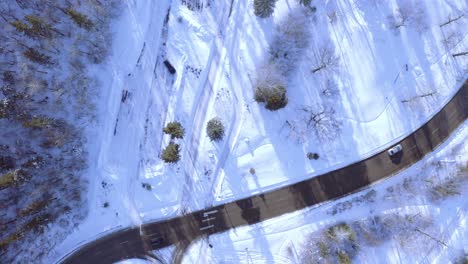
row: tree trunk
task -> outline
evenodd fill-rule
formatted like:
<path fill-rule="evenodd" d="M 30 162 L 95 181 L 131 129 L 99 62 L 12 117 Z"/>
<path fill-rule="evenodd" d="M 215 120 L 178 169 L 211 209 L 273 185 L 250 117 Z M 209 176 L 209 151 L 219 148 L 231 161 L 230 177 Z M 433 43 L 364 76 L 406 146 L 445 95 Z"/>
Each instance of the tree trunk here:
<path fill-rule="evenodd" d="M 327 65 L 323 64 L 322 65 L 312 70 L 312 73 L 315 73 L 327 67 L 325 66 Z"/>
<path fill-rule="evenodd" d="M 458 53 L 451 55 L 454 57 L 466 55 L 468 55 L 468 52 L 460 52 L 462 53 Z"/>

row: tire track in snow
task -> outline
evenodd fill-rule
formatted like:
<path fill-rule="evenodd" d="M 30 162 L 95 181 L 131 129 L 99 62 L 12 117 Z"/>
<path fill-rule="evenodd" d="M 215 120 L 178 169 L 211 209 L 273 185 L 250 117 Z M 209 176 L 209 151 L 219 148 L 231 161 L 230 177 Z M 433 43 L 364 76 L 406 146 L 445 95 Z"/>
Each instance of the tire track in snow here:
<path fill-rule="evenodd" d="M 154 79 L 153 70 L 154 61 L 157 60 L 159 54 L 154 54 L 149 50 L 144 52 L 137 62 L 131 73 L 128 74 L 122 84 L 122 88 L 129 91 L 129 95 L 125 102 L 121 102 L 117 117 L 119 124 L 116 124 L 113 137 L 112 137 L 108 151 L 109 155 L 105 169 L 114 180 L 114 185 L 126 211 L 131 221 L 136 224 L 141 224 L 141 219 L 139 215 L 133 194 L 129 191 L 133 190 L 139 176 L 142 158 L 140 150 L 141 144 L 144 140 L 144 127 L 146 114 L 141 114 L 141 109 L 147 110 L 152 103 L 152 97 L 151 97 Z M 132 27 L 136 29 L 136 35 L 137 43 L 143 43 L 143 47 L 152 44 L 160 47 L 160 24 L 153 24 L 154 20 L 150 19 L 148 24 L 140 24 L 138 15 L 133 10 L 133 5 L 127 1 L 128 8 L 132 23 Z M 146 3 L 147 12 L 161 8 L 161 5 L 156 5 L 154 2 L 150 1 Z M 149 79 L 149 82 L 140 82 Z"/>
<path fill-rule="evenodd" d="M 186 152 L 192 163 L 185 162 L 185 184 L 182 193 L 182 207 L 185 207 L 183 199 L 190 199 L 199 207 L 199 200 L 202 200 L 211 203 L 211 199 L 201 199 L 197 199 L 194 194 L 199 193 L 204 194 L 207 190 L 198 190 L 199 192 L 193 189 L 193 180 L 194 174 L 198 174 L 196 170 L 196 165 L 198 160 L 200 139 L 204 129 L 204 123 L 206 116 L 208 106 L 214 92 L 214 88 L 217 84 L 217 81 L 222 78 L 225 72 L 224 68 L 226 57 L 222 52 L 224 50 L 229 52 L 229 46 L 226 45 L 225 40 L 226 32 L 221 31 L 225 28 L 229 18 L 228 14 L 230 7 L 224 4 L 221 21 L 217 23 L 218 27 L 218 31 L 221 35 L 215 37 L 211 44 L 210 53 L 207 65 L 208 72 L 206 74 L 200 85 L 202 90 L 200 94 L 194 100 L 197 104 L 195 110 L 192 111 L 192 124 L 190 142 L 187 146 Z M 232 133 L 232 123 L 237 124 L 237 111 L 233 111 L 234 116 L 228 135 L 224 141 L 228 143 L 223 145 L 222 156 L 225 161 L 228 153 L 226 146 L 229 142 L 230 136 Z"/>
<path fill-rule="evenodd" d="M 110 157 L 106 155 L 106 163 L 103 171 L 114 180 L 114 185 L 121 201 L 128 214 L 129 220 L 132 222 L 139 222 L 138 215 L 134 201 L 130 198 L 129 191 L 133 181 L 128 175 L 133 173 L 128 172 L 128 167 L 122 167 L 121 165 L 127 159 L 123 154 L 127 154 L 132 149 L 132 140 L 127 140 L 123 141 L 127 144 L 122 144 L 120 138 L 123 134 L 117 135 L 119 121 L 127 122 L 130 125 L 126 126 L 130 129 L 132 122 L 131 114 L 133 113 L 133 105 L 130 104 L 131 100 L 126 104 L 124 105 L 120 97 L 120 102 L 112 137 L 109 144 L 107 153 L 113 153 L 114 155 Z M 140 40 L 144 38 L 143 28 L 137 23 L 137 19 L 133 10 L 132 9 L 132 4 L 126 1 L 128 11 L 131 17 L 132 25 L 136 30 L 135 32 L 136 38 Z M 122 91 L 129 87 L 130 76 L 127 76 L 122 83 Z M 127 109 L 126 115 L 124 117 L 122 111 Z M 137 138 L 133 137 L 134 141 Z"/>
<path fill-rule="evenodd" d="M 229 70 L 230 76 L 230 87 L 233 92 L 234 100 L 235 104 L 233 104 L 233 118 L 230 125 L 230 130 L 226 138 L 225 143 L 221 152 L 220 157 L 217 163 L 213 173 L 214 177 L 210 192 L 211 194 L 209 198 L 209 204 L 212 205 L 216 197 L 217 192 L 216 188 L 222 183 L 223 179 L 220 179 L 220 171 L 224 166 L 228 156 L 231 151 L 234 147 L 237 142 L 238 137 L 240 132 L 241 123 L 239 119 L 239 115 L 238 111 L 243 108 L 241 104 L 240 105 L 239 97 L 242 97 L 242 91 L 238 90 L 239 85 L 233 83 L 233 80 L 242 80 L 242 78 L 237 70 Z M 234 44 L 234 42 L 237 38 L 237 33 L 236 26 L 239 21 L 238 20 L 242 18 L 239 15 L 239 2 L 237 2 L 236 8 L 234 12 L 237 15 L 234 19 L 234 23 L 232 27 L 235 31 L 228 44 L 226 50 L 229 57 L 229 66 L 236 61 L 233 57 L 233 55 L 231 51 Z M 232 7 L 231 5 L 230 15 L 231 15 Z"/>

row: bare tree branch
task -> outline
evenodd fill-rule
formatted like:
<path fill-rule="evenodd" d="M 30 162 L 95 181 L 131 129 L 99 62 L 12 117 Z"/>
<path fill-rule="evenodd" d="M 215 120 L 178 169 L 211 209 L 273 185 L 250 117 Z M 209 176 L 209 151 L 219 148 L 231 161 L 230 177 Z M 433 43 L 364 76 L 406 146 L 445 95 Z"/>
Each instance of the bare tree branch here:
<path fill-rule="evenodd" d="M 323 44 L 318 50 L 318 52 L 314 54 L 315 60 L 315 66 L 310 72 L 315 73 L 322 70 L 326 68 L 332 68 L 338 65 L 339 59 L 339 57 L 335 55 L 335 52 L 333 46 L 329 43 L 325 44 Z"/>
<path fill-rule="evenodd" d="M 451 18 L 451 16 L 448 17 L 448 21 L 439 25 L 441 28 L 447 25 L 460 19 L 464 16 L 463 14 L 455 18 Z"/>
<path fill-rule="evenodd" d="M 341 123 L 336 118 L 334 109 L 329 107 L 325 107 L 318 110 L 310 107 L 302 107 L 302 111 L 306 113 L 306 117 L 305 121 L 308 128 L 313 128 L 318 138 L 326 140 L 327 139 L 331 139 L 335 137 L 340 131 L 341 127 Z"/>
<path fill-rule="evenodd" d="M 435 95 L 438 92 L 434 91 L 432 92 L 430 92 L 423 94 L 415 96 L 409 99 L 402 100 L 401 102 L 406 103 L 413 101 L 419 98 L 423 98 Z"/>

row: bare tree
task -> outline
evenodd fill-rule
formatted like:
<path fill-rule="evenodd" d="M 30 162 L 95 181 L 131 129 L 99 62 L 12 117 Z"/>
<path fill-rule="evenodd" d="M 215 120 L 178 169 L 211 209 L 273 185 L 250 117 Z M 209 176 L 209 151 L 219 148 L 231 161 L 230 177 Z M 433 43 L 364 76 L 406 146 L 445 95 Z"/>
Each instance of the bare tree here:
<path fill-rule="evenodd" d="M 336 83 L 332 80 L 334 79 L 327 79 L 325 82 L 325 84 L 322 90 L 322 93 L 324 96 L 331 97 L 339 93 Z"/>
<path fill-rule="evenodd" d="M 432 106 L 436 103 L 439 98 L 437 91 L 433 90 L 426 90 L 428 91 L 423 91 L 411 97 L 404 98 L 404 99 L 400 101 L 405 104 L 413 113 L 418 113 L 423 114 L 421 113 L 429 114 L 434 109 L 430 106 Z"/>
<path fill-rule="evenodd" d="M 423 94 L 417 95 L 408 99 L 401 100 L 402 103 L 406 103 L 414 101 L 418 99 L 433 96 L 438 93 L 435 91 L 430 91 L 432 92 L 428 92 Z"/>
<path fill-rule="evenodd" d="M 279 85 L 284 86 L 286 82 L 284 78 L 281 74 L 276 64 L 268 63 L 263 63 L 261 67 L 258 70 L 256 76 L 257 74 L 256 80 L 255 78 L 256 87 L 266 88 L 270 89 L 275 87 Z"/>
<path fill-rule="evenodd" d="M 406 5 L 401 7 L 397 8 L 396 13 L 393 15 L 389 15 L 388 18 L 391 27 L 395 29 L 399 29 L 399 28 L 404 26 L 408 26 L 409 21 L 411 16 L 413 15 L 411 9 Z"/>
<path fill-rule="evenodd" d="M 394 15 L 389 15 L 388 17 L 389 25 L 391 29 L 398 33 L 400 28 L 405 27 L 411 26 L 415 28 L 419 32 L 424 32 L 427 28 L 427 24 L 425 10 L 418 5 L 414 5 L 409 2 L 405 2 L 400 6 L 398 7 Z"/>
<path fill-rule="evenodd" d="M 318 138 L 323 140 L 332 139 L 336 137 L 339 133 L 341 128 L 341 122 L 337 120 L 334 109 L 330 107 L 320 107 L 319 109 L 308 107 L 302 107 L 302 111 L 306 113 L 305 120 L 306 126 L 309 128 L 313 128 Z"/>
<path fill-rule="evenodd" d="M 321 45 L 318 49 L 318 51 L 313 54 L 313 59 L 312 57 L 314 67 L 311 71 L 312 73 L 316 73 L 327 68 L 328 69 L 332 69 L 338 66 L 339 64 L 339 58 L 335 53 L 334 47 L 333 47 L 331 43 L 326 43 Z"/>
<path fill-rule="evenodd" d="M 291 11 L 285 19 L 281 21 L 277 29 L 277 31 L 269 47 L 270 59 L 270 63 L 274 63 L 282 75 L 287 76 L 297 68 L 298 63 L 301 59 L 303 53 L 310 43 L 309 17 L 307 16 L 307 12 L 302 8 L 297 8 Z"/>
<path fill-rule="evenodd" d="M 451 53 L 454 58 L 459 56 L 463 56 L 468 54 L 466 50 L 462 51 L 456 47 L 463 46 L 462 44 L 464 39 L 464 35 L 461 34 L 462 31 L 457 27 L 449 26 L 442 28 L 443 38 L 442 43 L 446 49 L 446 51 Z"/>
<path fill-rule="evenodd" d="M 461 42 L 462 38 L 459 33 L 458 31 L 450 29 L 445 32 L 444 35 L 442 42 L 448 51 L 454 48 Z"/>
<path fill-rule="evenodd" d="M 321 106 L 315 107 L 304 106 L 296 110 L 299 118 L 292 120 L 286 120 L 282 128 L 284 135 L 289 139 L 297 143 L 305 143 L 310 137 L 310 133 L 315 133 L 320 140 L 329 140 L 335 138 L 340 132 L 342 123 L 336 118 L 335 112 L 334 108 Z"/>
<path fill-rule="evenodd" d="M 306 142 L 309 137 L 310 131 L 304 123 L 303 121 L 299 120 L 286 120 L 282 128 L 283 129 L 285 129 L 282 131 L 286 131 L 285 136 L 290 140 L 298 144 L 302 144 L 302 143 Z"/>
<path fill-rule="evenodd" d="M 334 10 L 329 12 L 328 11 L 327 16 L 328 18 L 330 23 L 333 24 L 337 21 L 338 17 L 337 12 Z"/>

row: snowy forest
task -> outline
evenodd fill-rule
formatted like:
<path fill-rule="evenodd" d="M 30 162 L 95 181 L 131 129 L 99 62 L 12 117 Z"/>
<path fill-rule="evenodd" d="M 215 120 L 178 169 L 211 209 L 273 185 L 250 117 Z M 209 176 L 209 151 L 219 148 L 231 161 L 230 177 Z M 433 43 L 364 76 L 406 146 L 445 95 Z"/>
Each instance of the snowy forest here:
<path fill-rule="evenodd" d="M 2 23 L 0 35 L 0 169 L 0 255 L 3 263 L 14 263 L 15 257 L 21 254 L 22 261 L 31 263 L 50 249 L 87 215 L 87 207 L 85 203 L 87 183 L 81 175 L 87 166 L 86 140 L 82 133 L 84 127 L 96 121 L 95 112 L 96 97 L 99 93 L 99 85 L 88 65 L 99 65 L 106 57 L 110 41 L 109 24 L 111 18 L 116 16 L 118 11 L 117 1 L 87 0 L 83 1 L 27 0 L 8 0 L 0 2 L 0 19 Z"/>

